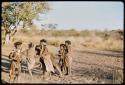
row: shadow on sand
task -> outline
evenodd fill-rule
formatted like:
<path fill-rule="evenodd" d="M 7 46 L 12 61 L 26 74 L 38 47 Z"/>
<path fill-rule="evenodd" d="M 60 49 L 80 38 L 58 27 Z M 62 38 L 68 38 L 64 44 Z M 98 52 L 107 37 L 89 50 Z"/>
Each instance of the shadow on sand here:
<path fill-rule="evenodd" d="M 9 73 L 10 65 L 10 60 L 2 57 L 1 59 L 1 63 L 2 71 L 8 73 Z"/>
<path fill-rule="evenodd" d="M 103 67 L 112 69 L 116 69 L 123 70 L 123 68 L 117 66 L 105 65 L 94 64 L 90 64 L 85 62 L 82 62 L 74 60 L 74 62 L 79 63 L 83 65 L 87 65 L 94 66 Z"/>
<path fill-rule="evenodd" d="M 99 79 L 108 80 L 113 80 L 113 74 L 112 70 L 106 71 L 103 70 L 99 68 L 87 68 L 83 67 L 78 69 L 73 69 L 73 73 L 77 76 L 79 76 L 83 77 L 84 75 L 84 77 L 88 76 L 89 77 L 93 77 L 93 76 Z"/>
<path fill-rule="evenodd" d="M 2 55 L 1 62 L 2 72 L 10 73 L 9 72 L 10 68 L 10 64 L 11 62 L 7 57 L 6 59 L 7 56 L 6 55 Z M 22 63 L 21 66 L 21 72 L 24 72 L 29 74 L 27 67 L 27 64 L 26 63 Z M 36 68 L 35 67 L 32 71 L 33 74 L 38 74 L 38 76 L 41 72 L 40 69 Z"/>
<path fill-rule="evenodd" d="M 78 51 L 78 52 L 90 54 L 94 54 L 104 56 L 117 57 L 123 57 L 123 53 L 122 52 L 120 53 L 114 53 L 116 54 L 112 53 L 107 53 L 97 52 L 85 51 Z"/>
<path fill-rule="evenodd" d="M 5 84 L 9 83 L 3 80 L 0 81 L 4 84 Z"/>

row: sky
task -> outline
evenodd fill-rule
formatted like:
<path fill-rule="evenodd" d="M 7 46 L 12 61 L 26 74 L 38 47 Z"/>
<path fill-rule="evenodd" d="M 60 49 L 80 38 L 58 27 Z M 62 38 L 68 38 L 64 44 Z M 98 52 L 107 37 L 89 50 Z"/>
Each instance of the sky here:
<path fill-rule="evenodd" d="M 41 14 L 40 17 L 41 21 L 34 20 L 34 24 L 38 26 L 40 29 L 41 24 L 50 24 L 50 23 L 54 24 L 58 24 L 57 30 L 58 29 L 73 29 L 82 30 L 86 29 L 91 30 L 102 30 L 106 29 L 111 30 L 119 29 L 123 29 L 123 7 L 124 7 L 122 2 L 108 1 L 109 2 L 103 1 L 99 2 L 95 1 L 96 2 L 79 1 L 78 2 L 76 1 L 64 1 L 52 1 L 54 2 L 49 2 L 51 8 L 53 9 L 49 11 L 49 12 L 45 14 Z"/>

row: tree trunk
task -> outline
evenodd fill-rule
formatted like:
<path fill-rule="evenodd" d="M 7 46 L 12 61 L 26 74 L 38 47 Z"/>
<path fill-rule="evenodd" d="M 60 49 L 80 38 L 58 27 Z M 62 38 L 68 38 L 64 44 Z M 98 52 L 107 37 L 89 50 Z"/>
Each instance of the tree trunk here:
<path fill-rule="evenodd" d="M 18 22 L 15 26 L 13 30 L 12 36 L 16 34 L 15 33 L 17 32 L 17 26 L 19 25 L 20 21 L 18 21 Z"/>
<path fill-rule="evenodd" d="M 23 23 L 23 28 L 25 28 L 26 24 L 27 23 Z"/>
<path fill-rule="evenodd" d="M 9 44 L 10 36 L 10 34 L 8 32 L 5 36 L 5 45 Z"/>

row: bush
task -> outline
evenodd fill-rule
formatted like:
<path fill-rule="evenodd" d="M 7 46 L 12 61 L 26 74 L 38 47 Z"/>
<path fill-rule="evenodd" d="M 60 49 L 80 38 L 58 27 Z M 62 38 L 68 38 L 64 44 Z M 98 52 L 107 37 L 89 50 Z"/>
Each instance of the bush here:
<path fill-rule="evenodd" d="M 48 45 L 52 45 L 57 47 L 61 44 L 60 43 L 58 40 L 54 40 L 52 41 L 48 41 Z"/>
<path fill-rule="evenodd" d="M 28 33 L 29 30 L 25 28 L 21 29 L 20 31 L 25 34 Z"/>

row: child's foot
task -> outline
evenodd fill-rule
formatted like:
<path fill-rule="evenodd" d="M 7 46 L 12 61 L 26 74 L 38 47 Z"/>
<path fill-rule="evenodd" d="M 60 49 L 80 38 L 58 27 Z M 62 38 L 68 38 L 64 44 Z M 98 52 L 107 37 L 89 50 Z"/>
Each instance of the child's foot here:
<path fill-rule="evenodd" d="M 47 77 L 43 79 L 47 80 L 50 80 L 52 78 L 49 77 Z"/>

